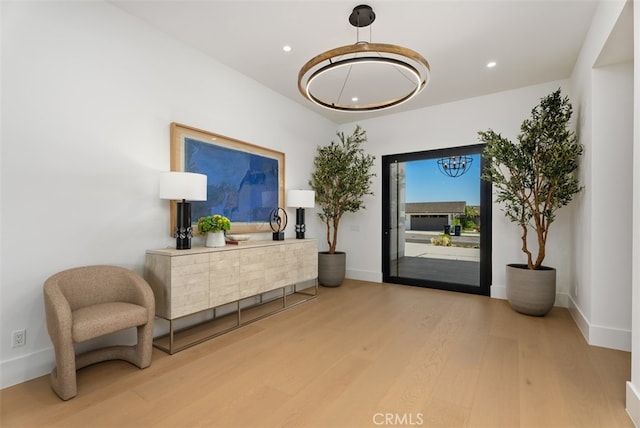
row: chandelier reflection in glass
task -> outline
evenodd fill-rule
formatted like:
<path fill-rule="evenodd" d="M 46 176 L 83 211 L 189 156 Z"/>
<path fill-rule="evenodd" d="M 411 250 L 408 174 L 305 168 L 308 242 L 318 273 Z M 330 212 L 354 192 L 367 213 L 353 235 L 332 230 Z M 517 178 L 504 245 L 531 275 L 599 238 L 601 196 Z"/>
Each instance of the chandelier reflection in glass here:
<path fill-rule="evenodd" d="M 349 18 L 349 23 L 357 29 L 357 42 L 352 45 L 338 47 L 319 54 L 304 64 L 298 75 L 298 89 L 303 96 L 317 105 L 333 110 L 347 112 L 362 112 L 375 111 L 396 106 L 412 99 L 429 83 L 430 67 L 426 59 L 418 53 L 406 47 L 360 40 L 359 29 L 371 25 L 375 19 L 375 14 L 369 5 L 360 5 L 355 7 Z"/>
<path fill-rule="evenodd" d="M 458 177 L 464 174 L 470 168 L 473 158 L 469 156 L 449 156 L 437 160 L 438 167 L 441 172 L 446 175 L 453 178 Z"/>

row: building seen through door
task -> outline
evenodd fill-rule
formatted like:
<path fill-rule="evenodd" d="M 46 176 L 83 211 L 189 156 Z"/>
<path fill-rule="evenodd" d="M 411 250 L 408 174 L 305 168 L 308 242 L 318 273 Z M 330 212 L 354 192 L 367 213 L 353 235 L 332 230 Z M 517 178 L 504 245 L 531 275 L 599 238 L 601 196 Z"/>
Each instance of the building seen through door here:
<path fill-rule="evenodd" d="M 480 178 L 482 165 L 481 153 L 483 146 L 478 145 L 449 149 L 406 154 L 383 156 L 383 280 L 388 282 L 488 295 L 491 278 L 491 185 Z"/>

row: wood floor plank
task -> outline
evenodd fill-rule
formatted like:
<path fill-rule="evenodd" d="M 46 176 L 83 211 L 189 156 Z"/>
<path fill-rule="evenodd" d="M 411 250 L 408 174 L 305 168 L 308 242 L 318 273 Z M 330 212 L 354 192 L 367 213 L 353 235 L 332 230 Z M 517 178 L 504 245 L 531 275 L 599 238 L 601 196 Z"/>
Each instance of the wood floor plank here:
<path fill-rule="evenodd" d="M 474 398 L 471 408 L 467 426 L 474 427 L 520 427 L 520 404 L 518 347 L 517 340 L 491 335 L 487 339 L 486 349 L 480 361 L 479 376 L 474 393 Z"/>
<path fill-rule="evenodd" d="M 504 300 L 405 286 L 348 280 L 339 288 L 321 288 L 317 298 L 173 355 L 154 349 L 152 367 L 142 370 L 122 361 L 112 361 L 88 367 L 78 372 L 78 396 L 67 402 L 60 401 L 50 389 L 47 375 L 0 391 L 0 426 L 5 427 L 172 427 L 372 427 L 381 425 L 455 427 L 633 427 L 624 409 L 625 382 L 630 376 L 630 353 L 588 346 L 566 309 L 556 308 L 545 318 L 528 317 L 514 312 Z"/>

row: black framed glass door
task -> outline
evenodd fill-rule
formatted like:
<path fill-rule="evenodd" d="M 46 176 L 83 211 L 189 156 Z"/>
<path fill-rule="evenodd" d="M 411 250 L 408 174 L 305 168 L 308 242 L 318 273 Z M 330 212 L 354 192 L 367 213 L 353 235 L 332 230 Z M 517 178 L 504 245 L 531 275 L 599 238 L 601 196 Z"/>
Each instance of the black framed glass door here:
<path fill-rule="evenodd" d="M 491 184 L 479 179 L 484 162 L 481 155 L 484 145 L 475 145 L 455 148 L 382 156 L 383 206 L 383 228 L 382 233 L 383 247 L 383 280 L 387 282 L 478 294 L 489 295 L 491 276 Z"/>

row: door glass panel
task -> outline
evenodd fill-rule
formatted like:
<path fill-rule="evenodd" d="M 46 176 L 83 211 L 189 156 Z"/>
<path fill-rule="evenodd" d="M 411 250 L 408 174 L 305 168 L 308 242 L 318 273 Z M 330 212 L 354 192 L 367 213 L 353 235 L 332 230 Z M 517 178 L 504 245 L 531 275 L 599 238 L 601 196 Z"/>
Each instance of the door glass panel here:
<path fill-rule="evenodd" d="M 384 216 L 385 228 L 383 236 L 386 245 L 383 272 L 385 281 L 417 285 L 483 294 L 488 294 L 488 285 L 483 274 L 481 243 L 486 247 L 488 242 L 482 239 L 483 228 L 482 223 L 487 217 L 482 215 L 481 152 L 477 149 L 471 153 L 457 153 L 450 151 L 416 157 L 412 159 L 386 159 L 382 166 L 387 169 L 384 175 L 388 180 L 383 197 L 388 212 Z"/>

